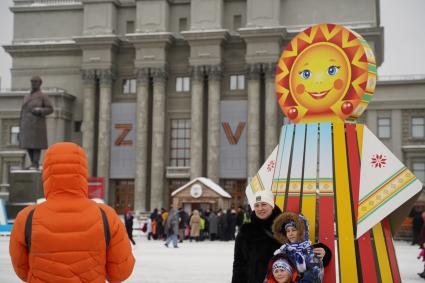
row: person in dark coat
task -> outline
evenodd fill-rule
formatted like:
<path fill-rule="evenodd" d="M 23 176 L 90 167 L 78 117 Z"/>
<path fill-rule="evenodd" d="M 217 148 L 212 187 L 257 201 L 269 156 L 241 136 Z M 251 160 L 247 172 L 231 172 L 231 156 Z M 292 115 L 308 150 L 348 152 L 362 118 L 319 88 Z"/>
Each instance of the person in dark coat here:
<path fill-rule="evenodd" d="M 20 117 L 20 121 L 19 144 L 20 148 L 27 150 L 31 163 L 30 167 L 38 170 L 40 157 L 42 149 L 46 149 L 48 145 L 47 141 L 46 116 L 53 112 L 53 107 L 47 95 L 41 92 L 40 88 L 42 84 L 42 79 L 38 76 L 33 76 L 31 79 L 31 93 L 25 96 L 23 104 L 21 108 Z"/>
<path fill-rule="evenodd" d="M 244 222 L 244 214 L 245 212 L 242 206 L 239 206 L 237 210 L 237 216 L 236 221 L 237 233 L 239 233 L 241 227 Z"/>
<path fill-rule="evenodd" d="M 422 225 L 421 231 L 420 234 L 420 247 L 421 249 L 425 248 L 425 225 Z M 424 267 L 424 271 L 422 273 L 418 273 L 419 276 L 423 278 L 425 278 L 425 265 Z M 425 224 L 425 212 L 422 212 L 421 216 Z"/>
<path fill-rule="evenodd" d="M 254 210 L 251 214 L 251 222 L 242 225 L 240 233 L 237 235 L 235 243 L 233 268 L 232 277 L 232 283 L 261 283 L 266 276 L 268 261 L 272 258 L 275 251 L 280 247 L 280 243 L 274 238 L 271 230 L 274 219 L 281 214 L 281 210 L 276 206 L 274 206 L 274 197 L 271 191 L 260 191 L 255 194 L 255 198 Z"/>
<path fill-rule="evenodd" d="M 227 238 L 230 240 L 235 240 L 236 225 L 237 219 L 236 211 L 233 208 L 232 210 L 228 210 L 227 219 L 228 226 L 227 231 Z"/>
<path fill-rule="evenodd" d="M 156 218 L 156 228 L 157 238 L 160 239 L 165 239 L 165 235 L 164 226 L 166 218 L 168 217 L 168 212 L 163 208 L 161 208 L 161 213 L 158 214 Z M 165 217 L 166 215 L 167 217 Z"/>
<path fill-rule="evenodd" d="M 188 223 L 188 219 L 189 217 L 187 213 L 181 208 L 178 209 L 179 223 L 178 227 L 179 229 L 178 237 L 179 235 L 179 242 L 182 243 L 185 238 L 185 232 L 186 226 Z"/>
<path fill-rule="evenodd" d="M 211 241 L 213 241 L 217 238 L 218 228 L 218 218 L 214 211 L 212 211 L 209 216 L 208 218 L 209 222 L 209 236 Z"/>
<path fill-rule="evenodd" d="M 174 247 L 174 248 L 178 248 L 177 241 L 177 237 L 179 229 L 179 218 L 178 213 L 176 213 L 175 209 L 170 209 L 168 216 L 165 222 L 165 231 L 167 236 L 166 240 L 167 241 L 163 244 L 168 248 L 169 243 L 172 242 Z"/>
<path fill-rule="evenodd" d="M 133 245 L 136 245 L 132 235 L 133 230 L 133 226 L 134 214 L 133 212 L 128 209 L 130 208 L 125 208 L 124 211 L 124 215 L 125 225 L 127 233 L 129 239 Z"/>
<path fill-rule="evenodd" d="M 157 228 L 157 226 L 158 210 L 156 207 L 150 215 L 150 217 L 152 225 L 152 237 L 154 240 L 158 239 Z"/>
<path fill-rule="evenodd" d="M 412 210 L 409 216 L 412 217 L 412 241 L 411 245 L 416 245 L 420 244 L 420 242 L 421 230 L 424 222 L 421 215 L 422 213 L 421 209 L 419 207 L 415 206 Z"/>
<path fill-rule="evenodd" d="M 228 224 L 226 214 L 224 210 L 220 210 L 218 214 L 218 236 L 221 241 L 227 241 L 227 232 L 226 234 Z"/>

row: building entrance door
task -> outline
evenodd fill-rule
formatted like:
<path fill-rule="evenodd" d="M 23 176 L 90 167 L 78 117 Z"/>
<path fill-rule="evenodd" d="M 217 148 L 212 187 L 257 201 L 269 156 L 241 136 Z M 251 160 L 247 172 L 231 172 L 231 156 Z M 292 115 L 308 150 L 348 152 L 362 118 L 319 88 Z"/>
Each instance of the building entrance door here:
<path fill-rule="evenodd" d="M 129 208 L 130 210 L 134 210 L 134 181 L 132 180 L 114 180 L 113 185 L 115 189 L 115 198 L 114 207 L 118 214 L 123 214 L 125 208 Z"/>

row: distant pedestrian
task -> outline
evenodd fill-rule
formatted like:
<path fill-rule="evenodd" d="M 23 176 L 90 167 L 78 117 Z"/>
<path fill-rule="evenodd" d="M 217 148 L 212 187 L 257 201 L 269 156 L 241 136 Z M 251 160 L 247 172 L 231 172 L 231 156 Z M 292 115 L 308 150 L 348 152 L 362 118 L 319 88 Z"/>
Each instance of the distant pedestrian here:
<path fill-rule="evenodd" d="M 162 208 L 161 211 L 161 213 L 157 215 L 156 219 L 156 231 L 157 239 L 164 239 L 164 229 L 165 219 L 167 219 L 163 217 L 168 216 L 168 213 L 164 213 L 166 212 L 164 208 Z"/>
<path fill-rule="evenodd" d="M 197 241 L 199 241 L 200 233 L 200 224 L 201 220 L 200 218 L 199 211 L 195 209 L 193 212 L 193 214 L 190 220 L 190 240 L 191 242 L 193 238 L 194 239 Z"/>
<path fill-rule="evenodd" d="M 178 209 L 179 221 L 179 240 L 181 244 L 185 238 L 185 232 L 186 226 L 188 223 L 188 214 L 181 208 Z"/>
<path fill-rule="evenodd" d="M 220 210 L 218 214 L 218 235 L 220 240 L 222 241 L 226 241 L 228 240 L 227 236 L 227 232 L 228 226 L 226 214 L 224 210 Z"/>
<path fill-rule="evenodd" d="M 127 233 L 129 239 L 133 245 L 136 245 L 135 241 L 134 241 L 132 233 L 133 231 L 134 213 L 135 212 L 130 211 L 130 209 L 125 207 L 124 212 L 125 225 Z"/>
<path fill-rule="evenodd" d="M 215 212 L 213 211 L 212 211 L 209 216 L 209 236 L 211 241 L 213 241 L 217 239 L 218 225 L 218 218 Z"/>
<path fill-rule="evenodd" d="M 150 215 L 150 217 L 152 220 L 155 219 L 158 215 L 158 210 L 156 207 Z"/>
<path fill-rule="evenodd" d="M 424 222 L 421 215 L 422 211 L 418 206 L 414 206 L 409 216 L 412 217 L 412 241 L 411 245 L 418 245 L 420 244 L 420 240 L 421 230 L 424 223 Z"/>
<path fill-rule="evenodd" d="M 240 230 L 240 229 L 244 222 L 244 210 L 242 206 L 239 206 L 237 209 L 236 226 L 237 234 Z"/>
<path fill-rule="evenodd" d="M 209 209 L 205 209 L 207 210 L 203 213 L 203 216 L 205 221 L 203 233 L 203 239 L 205 239 L 209 238 L 209 217 L 210 213 L 211 213 Z"/>
<path fill-rule="evenodd" d="M 152 226 L 152 221 L 150 217 L 146 220 L 147 222 L 146 221 L 147 227 L 147 236 L 148 240 L 151 240 L 152 236 L 153 227 Z"/>
<path fill-rule="evenodd" d="M 227 233 L 227 239 L 230 240 L 235 240 L 236 225 L 237 219 L 236 211 L 233 209 L 229 210 L 228 209 L 227 220 L 228 224 Z"/>
<path fill-rule="evenodd" d="M 202 213 L 200 215 L 200 240 L 203 241 L 204 239 L 205 228 L 205 224 L 206 222 L 204 217 Z"/>
<path fill-rule="evenodd" d="M 166 241 L 164 245 L 168 248 L 169 243 L 172 242 L 174 247 L 174 248 L 178 248 L 177 241 L 177 237 L 179 229 L 179 219 L 178 215 L 175 210 L 176 209 L 171 209 L 165 222 L 165 232 L 167 235 Z"/>

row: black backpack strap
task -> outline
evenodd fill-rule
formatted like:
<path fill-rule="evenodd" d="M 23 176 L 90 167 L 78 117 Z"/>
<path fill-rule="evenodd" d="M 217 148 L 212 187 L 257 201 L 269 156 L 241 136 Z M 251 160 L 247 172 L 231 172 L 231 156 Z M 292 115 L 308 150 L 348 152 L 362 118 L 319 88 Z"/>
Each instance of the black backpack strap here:
<path fill-rule="evenodd" d="M 109 224 L 105 211 L 100 207 L 99 206 L 102 216 L 103 223 L 104 229 L 104 233 L 106 245 L 106 248 L 108 248 L 110 240 L 110 233 Z"/>
<path fill-rule="evenodd" d="M 35 212 L 35 207 L 34 209 L 30 211 L 29 215 L 27 217 L 25 225 L 25 241 L 27 248 L 28 252 L 30 251 L 31 245 L 32 225 L 32 221 L 34 212 Z M 110 240 L 110 234 L 109 223 L 105 212 L 101 207 L 100 209 L 101 213 L 103 222 L 104 229 L 104 233 L 106 245 L 106 248 L 108 248 Z"/>
<path fill-rule="evenodd" d="M 27 217 L 25 224 L 25 241 L 28 253 L 29 251 L 30 253 L 31 243 L 32 227 L 32 223 L 33 215 L 35 211 L 35 208 L 31 210 Z"/>

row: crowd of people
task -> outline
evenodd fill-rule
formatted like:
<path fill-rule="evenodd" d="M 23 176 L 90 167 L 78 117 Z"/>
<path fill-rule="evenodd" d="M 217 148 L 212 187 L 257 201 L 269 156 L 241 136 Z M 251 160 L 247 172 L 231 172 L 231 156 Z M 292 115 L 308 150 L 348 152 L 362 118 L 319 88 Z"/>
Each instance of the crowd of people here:
<path fill-rule="evenodd" d="M 182 208 L 166 210 L 164 207 L 159 210 L 156 207 L 150 214 L 142 228 L 143 232 L 146 232 L 148 240 L 165 240 L 167 248 L 171 241 L 174 247 L 178 247 L 177 242 L 181 243 L 186 240 L 193 241 L 201 241 L 208 240 L 213 241 L 217 240 L 222 241 L 226 241 L 235 240 L 236 235 L 243 224 L 250 221 L 249 210 L 241 206 L 236 209 L 232 208 L 227 210 L 219 209 L 215 211 L 207 209 L 203 210 L 193 209 L 190 214 Z M 125 219 L 132 218 L 126 216 Z M 129 238 L 132 238 L 129 233 Z"/>

